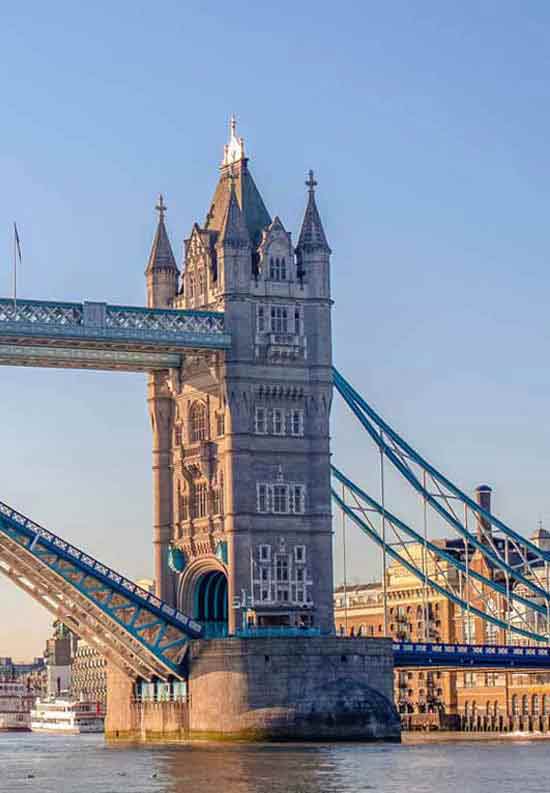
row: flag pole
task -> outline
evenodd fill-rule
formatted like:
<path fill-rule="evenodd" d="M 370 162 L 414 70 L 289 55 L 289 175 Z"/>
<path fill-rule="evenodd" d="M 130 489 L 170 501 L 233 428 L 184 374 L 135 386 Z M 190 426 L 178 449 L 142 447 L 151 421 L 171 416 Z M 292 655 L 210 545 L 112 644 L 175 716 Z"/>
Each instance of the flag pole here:
<path fill-rule="evenodd" d="M 16 223 L 14 220 L 14 229 L 13 252 L 13 292 L 14 314 L 14 320 L 16 319 L 17 305 L 17 230 Z"/>

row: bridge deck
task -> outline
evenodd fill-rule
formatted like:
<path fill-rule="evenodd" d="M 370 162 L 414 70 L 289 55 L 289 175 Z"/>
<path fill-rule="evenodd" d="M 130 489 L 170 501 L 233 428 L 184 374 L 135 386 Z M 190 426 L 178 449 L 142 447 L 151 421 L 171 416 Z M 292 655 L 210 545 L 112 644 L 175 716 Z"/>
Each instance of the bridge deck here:
<path fill-rule="evenodd" d="M 491 645 L 473 645 L 395 642 L 393 646 L 395 667 L 466 667 L 495 668 L 499 667 L 523 669 L 542 668 L 550 669 L 550 646 L 513 646 Z"/>
<path fill-rule="evenodd" d="M 88 302 L 78 303 L 25 300 L 16 301 L 0 297 L 0 365 L 32 366 L 132 371 L 147 371 L 179 367 L 186 350 L 222 350 L 230 347 L 231 339 L 225 331 L 223 313 L 214 312 L 170 310 L 122 306 Z"/>

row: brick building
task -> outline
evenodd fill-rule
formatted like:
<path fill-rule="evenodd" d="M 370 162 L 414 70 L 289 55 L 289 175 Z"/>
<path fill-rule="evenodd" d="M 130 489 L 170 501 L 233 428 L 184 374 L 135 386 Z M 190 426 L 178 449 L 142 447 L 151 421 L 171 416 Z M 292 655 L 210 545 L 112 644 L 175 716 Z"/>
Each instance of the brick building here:
<path fill-rule="evenodd" d="M 550 672 L 530 672 L 499 670 L 478 671 L 419 669 L 395 670 L 394 693 L 396 706 L 407 724 L 462 726 L 467 729 L 550 729 Z M 414 575 L 394 560 L 386 571 L 386 615 L 384 607 L 384 587 L 382 581 L 337 587 L 334 596 L 336 632 L 342 635 L 375 636 L 389 635 L 399 641 L 486 644 L 525 644 L 530 643 L 517 634 L 489 623 L 458 606 Z M 467 583 L 459 580 L 459 573 L 450 563 L 434 556 L 419 543 L 406 546 L 411 561 L 422 570 L 425 558 L 428 577 L 439 583 L 454 586 L 468 596 Z M 489 564 L 484 555 L 460 539 L 442 539 L 434 543 L 463 562 L 467 555 L 471 569 L 494 581 L 503 582 L 503 573 Z M 513 626 L 506 598 L 472 586 L 469 599 L 474 606 Z M 532 542 L 545 550 L 550 544 L 550 534 L 540 527 L 531 537 Z M 490 488 L 484 485 L 477 489 L 476 498 L 485 508 L 490 509 Z M 530 618 L 532 631 L 544 634 L 549 631 L 544 619 L 536 615 Z M 487 537 L 492 528 L 480 520 L 476 531 L 479 538 Z M 538 577 L 546 576 L 547 571 L 541 570 Z M 496 544 L 500 539 L 492 537 L 491 541 Z"/>

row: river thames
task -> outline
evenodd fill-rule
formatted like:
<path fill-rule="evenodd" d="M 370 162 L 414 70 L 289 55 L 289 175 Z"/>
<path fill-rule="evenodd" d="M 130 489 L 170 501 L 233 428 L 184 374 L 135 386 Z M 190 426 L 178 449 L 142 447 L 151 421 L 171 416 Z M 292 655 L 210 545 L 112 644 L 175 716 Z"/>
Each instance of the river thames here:
<path fill-rule="evenodd" d="M 540 793 L 547 788 L 549 742 L 542 740 L 408 743 L 404 744 L 262 745 L 240 745 L 214 744 L 198 745 L 110 746 L 99 736 L 54 737 L 14 733 L 0 735 L 0 792 L 7 793 L 36 791 L 40 793 L 202 793 L 359 793 L 366 790 L 381 793 L 513 793 Z"/>

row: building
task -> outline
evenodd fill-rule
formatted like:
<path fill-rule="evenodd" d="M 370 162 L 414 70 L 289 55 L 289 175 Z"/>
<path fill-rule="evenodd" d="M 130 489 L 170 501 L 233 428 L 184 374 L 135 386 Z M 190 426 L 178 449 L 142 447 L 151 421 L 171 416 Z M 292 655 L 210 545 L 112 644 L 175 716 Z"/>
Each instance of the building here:
<path fill-rule="evenodd" d="M 550 729 L 550 672 L 530 672 L 499 670 L 480 671 L 417 669 L 403 669 L 394 672 L 394 699 L 406 725 L 462 726 L 467 729 Z M 527 644 L 527 640 L 508 630 L 491 624 L 461 608 L 393 560 L 386 572 L 386 611 L 384 607 L 384 587 L 382 582 L 337 586 L 334 596 L 336 631 L 342 635 L 369 636 L 389 635 L 398 641 L 487 644 Z M 464 593 L 472 605 L 510 625 L 520 624 L 521 615 L 511 616 L 506 598 L 481 585 L 459 580 L 460 573 L 447 561 L 437 558 L 419 542 L 406 546 L 411 561 L 421 569 L 426 569 L 429 578 L 441 584 L 445 583 Z M 495 581 L 505 584 L 505 573 L 488 563 L 482 553 L 460 539 L 444 539 L 435 541 L 442 549 L 463 561 L 467 558 L 470 568 Z M 523 613 L 533 630 L 543 634 L 549 632 L 546 622 L 525 607 Z M 497 544 L 505 541 L 491 535 L 491 528 L 486 521 L 478 520 L 477 537 Z M 477 502 L 489 512 L 491 489 L 485 484 L 476 489 Z M 545 549 L 550 547 L 550 533 L 540 528 L 530 537 L 534 543 Z M 547 573 L 542 562 L 542 569 L 537 575 L 545 580 Z M 513 589 L 529 597 L 520 584 Z M 510 563 L 519 562 L 510 549 Z"/>
<path fill-rule="evenodd" d="M 107 679 L 106 675 L 107 663 L 105 658 L 93 647 L 83 640 L 79 640 L 72 660 L 71 683 L 71 695 L 75 700 L 87 702 L 97 702 L 106 703 L 107 695 Z"/>
<path fill-rule="evenodd" d="M 146 271 L 149 307 L 224 311 L 226 326 L 232 328 L 232 348 L 223 356 L 215 353 L 189 357 L 179 373 L 158 372 L 150 377 L 147 395 L 153 430 L 154 531 L 156 594 L 197 618 L 216 635 L 240 626 L 283 627 L 307 626 L 329 632 L 333 629 L 329 430 L 332 378 L 329 266 L 331 253 L 316 205 L 314 173 L 309 173 L 305 214 L 296 246 L 278 215 L 272 218 L 252 177 L 242 137 L 238 137 L 233 118 L 214 194 L 202 223 L 195 223 L 186 242 L 181 276 L 165 228 L 165 206 L 161 196 L 158 225 Z"/>

